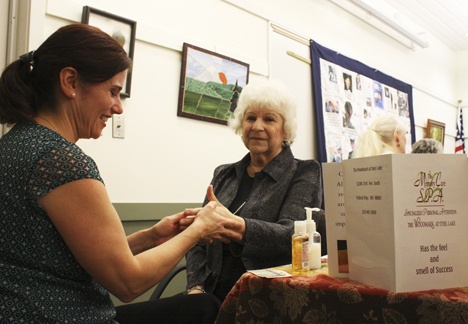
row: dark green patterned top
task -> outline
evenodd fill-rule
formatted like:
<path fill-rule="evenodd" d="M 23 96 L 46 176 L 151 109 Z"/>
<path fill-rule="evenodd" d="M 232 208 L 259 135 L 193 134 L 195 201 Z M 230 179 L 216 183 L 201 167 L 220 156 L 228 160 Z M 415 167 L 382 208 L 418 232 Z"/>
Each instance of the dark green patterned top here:
<path fill-rule="evenodd" d="M 45 212 L 37 203 L 37 199 L 63 184 L 80 179 L 89 178 L 102 181 L 96 163 L 76 145 L 69 142 L 53 131 L 43 126 L 31 123 L 19 123 L 0 139 L 0 322 L 29 323 L 66 323 L 70 322 L 89 323 L 111 323 L 115 315 L 115 309 L 107 291 L 91 278 L 85 270 L 80 266 Z"/>

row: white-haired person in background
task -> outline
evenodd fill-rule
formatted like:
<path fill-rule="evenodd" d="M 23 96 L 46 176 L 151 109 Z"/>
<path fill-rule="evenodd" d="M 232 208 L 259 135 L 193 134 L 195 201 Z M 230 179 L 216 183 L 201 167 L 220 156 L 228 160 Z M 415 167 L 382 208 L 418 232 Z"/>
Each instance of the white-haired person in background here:
<path fill-rule="evenodd" d="M 406 141 L 406 125 L 397 115 L 387 114 L 376 118 L 372 123 L 369 128 L 360 135 L 355 151 L 352 157 L 355 158 L 397 153 L 405 153 Z"/>
<path fill-rule="evenodd" d="M 248 152 L 240 161 L 219 166 L 215 169 L 212 182 L 214 193 L 207 193 L 204 204 L 215 198 L 223 205 L 215 210 L 230 219 L 234 219 L 242 225 L 240 232 L 242 239 L 232 239 L 229 244 L 215 242 L 207 244 L 201 242 L 191 249 L 187 255 L 187 286 L 189 294 L 208 292 L 212 293 L 222 301 L 245 270 L 267 268 L 291 263 L 291 237 L 294 231 L 294 221 L 306 219 L 304 207 L 320 207 L 322 194 L 320 163 L 315 160 L 299 160 L 294 157 L 290 147 L 296 135 L 296 107 L 294 97 L 283 84 L 277 81 L 255 81 L 245 86 L 240 95 L 238 105 L 229 124 L 241 138 Z"/>
<path fill-rule="evenodd" d="M 445 151 L 444 150 L 442 143 L 434 139 L 429 138 L 425 138 L 417 141 L 412 145 L 412 149 L 411 153 L 424 153 L 437 154 L 441 154 Z"/>

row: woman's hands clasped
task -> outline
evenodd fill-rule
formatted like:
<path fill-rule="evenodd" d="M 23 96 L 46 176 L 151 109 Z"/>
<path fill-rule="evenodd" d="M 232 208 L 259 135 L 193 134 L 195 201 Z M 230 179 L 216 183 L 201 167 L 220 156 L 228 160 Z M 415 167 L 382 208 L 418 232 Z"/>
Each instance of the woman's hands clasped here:
<path fill-rule="evenodd" d="M 210 243 L 214 240 L 218 240 L 224 243 L 228 243 L 232 240 L 238 242 L 242 242 L 243 235 L 245 231 L 245 223 L 242 217 L 237 216 L 233 214 L 219 202 L 213 192 L 213 187 L 210 185 L 207 190 L 207 196 L 210 202 L 202 208 L 192 209 L 187 209 L 185 212 L 187 213 L 187 217 L 180 220 L 180 227 L 195 226 L 200 226 L 203 230 L 204 233 L 202 237 L 206 242 Z"/>
<path fill-rule="evenodd" d="M 199 218 L 199 215 L 206 219 L 203 221 L 212 222 L 222 227 L 216 229 L 212 232 L 205 233 L 207 234 L 202 238 L 210 243 L 214 240 L 218 240 L 224 243 L 228 243 L 232 241 L 241 243 L 245 232 L 245 222 L 243 218 L 235 215 L 219 202 L 213 191 L 213 186 L 210 185 L 207 190 L 207 196 L 210 201 L 204 208 L 208 207 L 214 210 L 205 210 L 203 214 L 198 213 L 195 219 Z M 196 211 L 194 210 L 186 210 L 189 212 Z"/>
<path fill-rule="evenodd" d="M 207 196 L 210 202 L 202 208 L 191 208 L 184 211 L 164 218 L 152 227 L 152 231 L 156 240 L 156 245 L 161 244 L 182 232 L 183 230 L 187 234 L 196 235 L 198 239 L 210 243 L 214 240 L 218 240 L 224 243 L 228 243 L 232 240 L 238 242 L 242 242 L 243 235 L 245 231 L 245 222 L 242 218 L 233 214 L 219 202 L 213 192 L 211 184 L 207 190 Z"/>

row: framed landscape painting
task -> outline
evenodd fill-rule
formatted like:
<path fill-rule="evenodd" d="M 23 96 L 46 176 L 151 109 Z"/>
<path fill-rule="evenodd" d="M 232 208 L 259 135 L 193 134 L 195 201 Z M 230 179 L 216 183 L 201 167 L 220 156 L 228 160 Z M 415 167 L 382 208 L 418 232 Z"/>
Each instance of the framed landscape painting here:
<path fill-rule="evenodd" d="M 184 42 L 183 46 L 181 75 L 179 93 L 178 116 L 186 117 L 226 125 L 236 109 L 238 97 L 242 90 L 248 82 L 249 72 L 249 64 L 234 59 Z"/>
<path fill-rule="evenodd" d="M 439 122 L 434 120 L 428 119 L 427 124 L 426 132 L 426 136 L 427 138 L 431 138 L 436 140 L 443 144 L 444 144 L 445 132 L 445 123 Z"/>

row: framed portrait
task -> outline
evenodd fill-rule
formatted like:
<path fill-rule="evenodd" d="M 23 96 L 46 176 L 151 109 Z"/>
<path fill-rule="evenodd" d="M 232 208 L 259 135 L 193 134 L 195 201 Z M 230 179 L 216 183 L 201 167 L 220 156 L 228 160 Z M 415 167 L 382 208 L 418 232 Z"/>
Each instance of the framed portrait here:
<path fill-rule="evenodd" d="M 97 27 L 107 33 L 117 40 L 122 45 L 129 57 L 133 60 L 135 43 L 136 27 L 136 22 L 110 13 L 87 6 L 84 6 L 82 13 L 82 22 Z M 129 70 L 127 76 L 124 86 L 120 94 L 121 98 L 130 98 L 132 74 L 131 70 Z"/>
<path fill-rule="evenodd" d="M 200 120 L 227 125 L 227 121 L 231 118 L 237 106 L 237 101 L 242 90 L 248 82 L 249 74 L 249 64 L 240 61 L 184 42 L 183 46 L 178 108 L 177 115 Z"/>
<path fill-rule="evenodd" d="M 434 139 L 444 144 L 445 130 L 445 123 L 440 122 L 430 119 L 429 118 L 427 122 L 426 133 L 426 137 Z"/>

